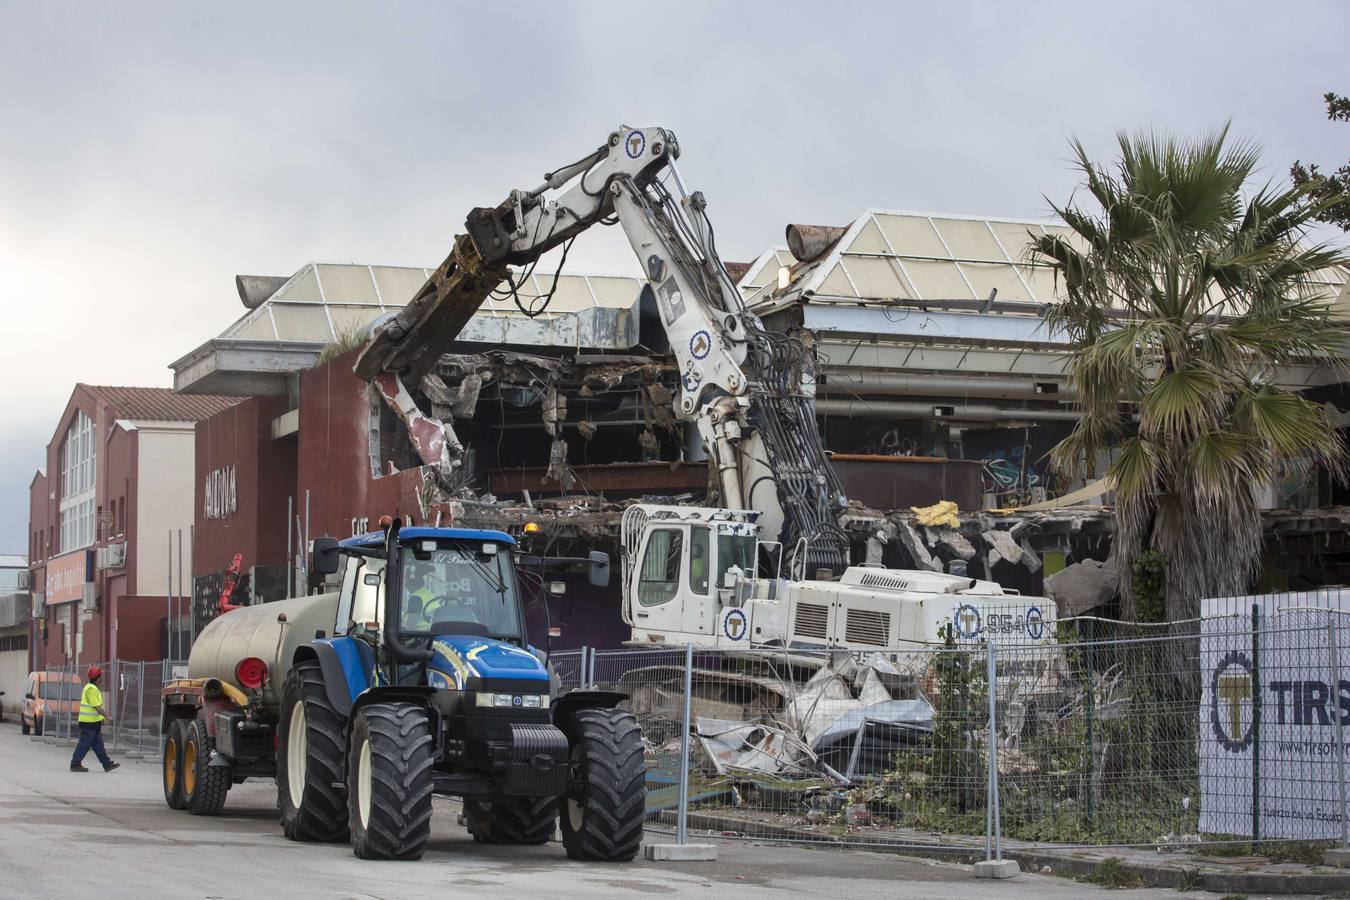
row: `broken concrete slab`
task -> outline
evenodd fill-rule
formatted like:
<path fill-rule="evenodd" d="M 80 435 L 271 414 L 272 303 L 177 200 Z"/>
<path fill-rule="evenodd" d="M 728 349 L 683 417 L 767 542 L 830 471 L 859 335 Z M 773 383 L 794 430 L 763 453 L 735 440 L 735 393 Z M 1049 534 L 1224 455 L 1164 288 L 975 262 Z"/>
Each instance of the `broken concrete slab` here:
<path fill-rule="evenodd" d="M 976 550 L 973 544 L 958 531 L 943 531 L 938 536 L 936 542 L 936 549 L 939 555 L 949 559 L 958 559 L 964 561 L 968 561 L 976 555 Z"/>
<path fill-rule="evenodd" d="M 987 558 L 988 567 L 992 572 L 993 566 L 1002 559 L 1015 564 L 1021 561 L 1023 550 L 1008 531 L 994 529 L 983 533 L 982 538 L 991 548 Z"/>
<path fill-rule="evenodd" d="M 912 559 L 916 568 L 939 572 L 943 571 L 942 561 L 934 559 L 914 527 L 906 523 L 897 523 L 896 534 Z"/>
<path fill-rule="evenodd" d="M 1022 564 L 1033 574 L 1040 572 L 1043 566 L 1041 558 L 1027 540 L 1023 540 L 1020 545 L 1023 555 L 1022 560 Z"/>
<path fill-rule="evenodd" d="M 1116 592 L 1119 582 L 1118 576 L 1108 564 L 1087 558 L 1045 578 L 1045 593 L 1056 602 L 1059 617 L 1080 615 L 1112 599 Z"/>

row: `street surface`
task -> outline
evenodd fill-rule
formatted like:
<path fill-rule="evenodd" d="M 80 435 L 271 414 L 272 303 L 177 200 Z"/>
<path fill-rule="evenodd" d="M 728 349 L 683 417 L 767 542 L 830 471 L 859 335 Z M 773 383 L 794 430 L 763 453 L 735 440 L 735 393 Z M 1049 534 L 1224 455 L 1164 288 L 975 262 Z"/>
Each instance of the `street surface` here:
<path fill-rule="evenodd" d="M 678 896 L 757 898 L 789 894 L 853 900 L 876 897 L 983 898 L 1052 900 L 1094 894 L 1099 888 L 1052 876 L 1025 874 L 1006 882 L 976 880 L 968 867 L 885 854 L 722 841 L 715 863 L 580 864 L 568 860 L 558 842 L 532 848 L 477 845 L 457 823 L 458 803 L 438 799 L 429 851 L 419 863 L 368 862 L 355 859 L 347 845 L 296 844 L 285 840 L 277 824 L 274 784 L 257 780 L 233 787 L 223 815 L 207 819 L 169 810 L 162 801 L 158 766 L 126 759 L 118 771 L 105 775 L 92 760 L 90 774 L 69 773 L 70 747 L 31 741 L 8 721 L 0 726 L 0 898 L 206 898 L 210 900 L 274 897 L 373 898 L 444 898 L 452 896 L 609 897 L 646 893 Z M 1175 890 L 1128 891 L 1129 898 L 1177 898 Z M 670 840 L 657 833 L 648 840 Z"/>

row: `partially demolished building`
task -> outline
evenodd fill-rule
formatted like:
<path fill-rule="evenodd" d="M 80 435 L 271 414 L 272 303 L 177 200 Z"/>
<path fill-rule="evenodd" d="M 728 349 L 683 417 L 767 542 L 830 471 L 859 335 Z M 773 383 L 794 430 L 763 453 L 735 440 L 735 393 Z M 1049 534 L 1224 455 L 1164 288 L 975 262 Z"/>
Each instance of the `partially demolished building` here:
<path fill-rule="evenodd" d="M 459 341 L 409 399 L 417 407 L 412 418 L 351 370 L 367 326 L 401 307 L 431 275 L 429 269 L 314 263 L 287 278 L 240 276 L 236 285 L 247 312 L 229 328 L 172 364 L 177 391 L 249 398 L 197 426 L 198 516 L 193 567 L 200 623 L 206 620 L 232 564 L 244 595 L 271 600 L 298 589 L 308 537 L 362 533 L 387 512 L 421 523 L 460 523 L 509 530 L 555 552 L 616 548 L 621 507 L 634 498 L 701 501 L 708 495 L 708 475 L 698 435 L 670 412 L 677 376 L 645 282 L 631 277 L 531 274 L 515 297 L 493 296 L 459 334 Z M 1055 484 L 1044 455 L 1070 428 L 1075 416 L 1065 375 L 1067 340 L 1047 329 L 1040 313 L 1059 290 L 1051 271 L 1023 258 L 1028 234 L 1063 229 L 1051 223 L 868 211 L 843 228 L 791 226 L 787 245 L 733 268 L 741 292 L 772 328 L 802 332 L 815 346 L 817 408 L 822 433 L 850 500 L 855 556 L 902 567 L 963 570 L 1039 594 L 1044 576 L 1077 560 L 1106 558 L 1112 519 L 1101 506 L 1055 510 L 1054 498 L 1084 486 Z M 619 619 L 619 585 L 597 593 L 577 577 L 548 610 L 537 609 L 532 636 L 551 624 L 555 647 L 618 644 L 627 634 Z M 416 432 L 417 413 L 447 422 L 463 448 L 463 463 L 450 477 L 433 465 Z M 1305 388 L 1333 384 L 1329 372 L 1311 367 L 1285 376 Z M 955 504 L 959 524 L 910 511 L 944 501 Z M 1089 487 L 1082 498 L 1103 502 Z"/>

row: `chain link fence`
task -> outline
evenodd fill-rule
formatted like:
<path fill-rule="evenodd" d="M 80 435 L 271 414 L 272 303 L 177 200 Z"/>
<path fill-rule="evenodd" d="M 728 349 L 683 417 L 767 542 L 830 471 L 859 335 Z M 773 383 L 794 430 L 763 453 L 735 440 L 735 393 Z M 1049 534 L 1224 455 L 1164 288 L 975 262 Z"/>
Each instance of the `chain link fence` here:
<path fill-rule="evenodd" d="M 104 724 L 103 739 L 110 752 L 114 749 L 131 758 L 157 756 L 160 752 L 160 699 L 163 685 L 186 672 L 185 663 L 168 660 L 136 661 L 114 660 L 96 663 L 104 672 L 100 684 L 104 699 L 104 707 L 111 713 L 111 721 Z M 78 714 L 81 690 L 86 680 L 87 664 L 45 668 L 38 689 L 43 705 L 42 716 L 35 721 L 33 739 L 72 746 L 79 738 Z"/>
<path fill-rule="evenodd" d="M 969 626 L 943 644 L 882 652 L 692 652 L 688 672 L 683 650 L 589 651 L 592 687 L 624 691 L 643 729 L 647 751 L 650 824 L 654 829 L 673 825 L 683 804 L 692 829 L 752 839 L 946 848 L 996 854 L 1003 838 L 1022 847 L 1139 846 L 1237 845 L 1276 841 L 1346 842 L 1346 773 L 1342 727 L 1350 713 L 1349 616 L 1338 608 L 1339 593 L 1208 600 L 1205 619 L 1152 627 L 1087 618 L 1049 623 L 1037 640 L 1026 627 L 1000 633 Z M 680 794 L 681 736 L 688 733 L 687 795 Z M 684 714 L 686 677 L 691 685 L 688 718 Z"/>

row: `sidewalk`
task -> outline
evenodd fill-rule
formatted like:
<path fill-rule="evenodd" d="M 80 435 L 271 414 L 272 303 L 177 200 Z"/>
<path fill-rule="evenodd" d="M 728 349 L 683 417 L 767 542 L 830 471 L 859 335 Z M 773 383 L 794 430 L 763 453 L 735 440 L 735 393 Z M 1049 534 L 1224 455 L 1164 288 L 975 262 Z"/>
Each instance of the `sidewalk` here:
<path fill-rule="evenodd" d="M 1049 848 L 1006 838 L 1002 841 L 1004 858 L 1019 861 L 1023 871 L 1088 879 L 1103 872 L 1117 873 L 1135 886 L 1195 890 L 1224 894 L 1281 895 L 1320 894 L 1350 891 L 1350 871 L 1329 866 L 1274 862 L 1262 856 L 1213 856 L 1211 848 L 1182 846 L 1162 851 L 1148 848 L 1114 847 Z M 751 837 L 755 840 L 863 849 L 971 863 L 984 858 L 984 837 L 933 833 L 915 830 L 868 827 L 844 829 L 840 826 L 774 823 L 735 813 L 702 813 L 691 810 L 688 819 L 691 836 Z M 674 813 L 662 813 L 661 822 L 674 825 Z"/>

